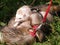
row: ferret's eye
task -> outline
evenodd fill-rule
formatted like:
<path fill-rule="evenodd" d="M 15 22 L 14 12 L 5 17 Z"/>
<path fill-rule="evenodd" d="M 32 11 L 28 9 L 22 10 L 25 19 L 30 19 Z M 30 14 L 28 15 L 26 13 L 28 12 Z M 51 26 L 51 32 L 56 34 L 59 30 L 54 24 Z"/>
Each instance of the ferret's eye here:
<path fill-rule="evenodd" d="M 19 19 L 21 19 L 20 17 Z"/>

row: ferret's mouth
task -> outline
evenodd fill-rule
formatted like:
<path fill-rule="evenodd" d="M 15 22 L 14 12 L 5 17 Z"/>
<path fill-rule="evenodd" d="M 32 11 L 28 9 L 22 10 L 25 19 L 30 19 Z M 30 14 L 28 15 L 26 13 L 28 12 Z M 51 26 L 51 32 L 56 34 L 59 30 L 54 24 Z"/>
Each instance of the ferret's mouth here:
<path fill-rule="evenodd" d="M 15 22 L 14 27 L 16 27 L 22 23 L 23 22 Z"/>
<path fill-rule="evenodd" d="M 18 25 L 19 25 L 23 22 L 19 22 Z"/>

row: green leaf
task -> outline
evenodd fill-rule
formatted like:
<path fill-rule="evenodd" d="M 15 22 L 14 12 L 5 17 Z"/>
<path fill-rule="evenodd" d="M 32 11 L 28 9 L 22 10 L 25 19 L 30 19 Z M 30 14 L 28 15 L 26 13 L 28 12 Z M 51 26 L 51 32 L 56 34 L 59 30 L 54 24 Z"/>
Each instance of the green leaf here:
<path fill-rule="evenodd" d="M 3 22 L 0 22 L 1 27 L 2 26 L 5 26 L 7 24 Z"/>

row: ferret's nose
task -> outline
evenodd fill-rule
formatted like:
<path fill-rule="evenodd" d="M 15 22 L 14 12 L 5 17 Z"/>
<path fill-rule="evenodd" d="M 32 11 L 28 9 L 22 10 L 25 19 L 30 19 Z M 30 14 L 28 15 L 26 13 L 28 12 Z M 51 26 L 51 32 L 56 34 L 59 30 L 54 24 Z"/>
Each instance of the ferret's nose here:
<path fill-rule="evenodd" d="M 18 18 L 14 20 L 16 21 L 14 22 L 19 22 L 21 20 Z"/>

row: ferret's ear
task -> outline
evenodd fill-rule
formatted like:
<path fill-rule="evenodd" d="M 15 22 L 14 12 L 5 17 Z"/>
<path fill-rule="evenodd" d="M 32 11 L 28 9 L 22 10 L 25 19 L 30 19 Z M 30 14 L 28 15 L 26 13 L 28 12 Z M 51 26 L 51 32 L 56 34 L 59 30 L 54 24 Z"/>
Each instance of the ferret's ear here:
<path fill-rule="evenodd" d="M 37 8 L 31 8 L 31 11 L 34 12 L 38 12 L 41 11 Z"/>
<path fill-rule="evenodd" d="M 36 10 L 38 9 L 35 8 L 31 8 L 31 11 Z"/>

